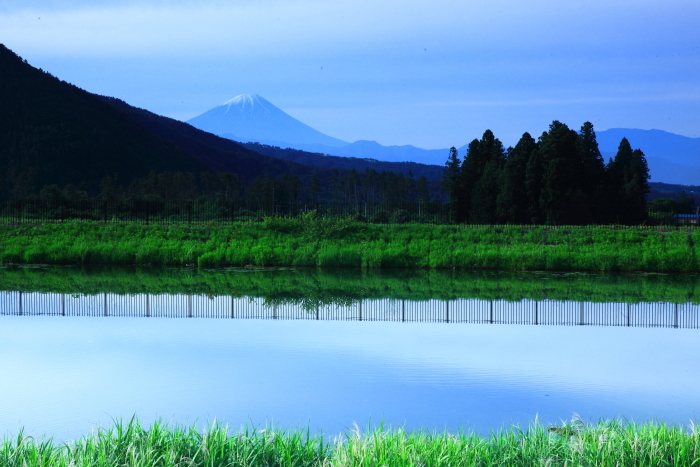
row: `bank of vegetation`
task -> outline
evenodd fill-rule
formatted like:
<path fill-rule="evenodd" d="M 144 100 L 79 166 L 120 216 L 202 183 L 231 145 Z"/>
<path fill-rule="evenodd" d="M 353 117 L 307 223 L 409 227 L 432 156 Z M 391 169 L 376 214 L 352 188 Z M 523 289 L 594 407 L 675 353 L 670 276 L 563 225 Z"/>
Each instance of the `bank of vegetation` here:
<path fill-rule="evenodd" d="M 5 439 L 0 445 L 0 465 L 8 467 L 56 467 L 75 466 L 94 467 L 121 466 L 142 467 L 187 465 L 191 466 L 308 467 L 315 466 L 447 466 L 451 467 L 472 466 L 609 466 L 624 467 L 689 466 L 696 465 L 700 447 L 700 437 L 692 425 L 690 430 L 652 423 L 638 425 L 613 421 L 587 425 L 579 421 L 562 426 L 548 427 L 536 424 L 524 429 L 514 428 L 483 437 L 476 434 L 412 432 L 379 429 L 364 433 L 354 430 L 331 439 L 305 430 L 247 429 L 231 432 L 225 426 L 215 425 L 203 431 L 196 428 L 171 427 L 158 422 L 147 428 L 133 420 L 107 429 L 97 429 L 90 435 L 66 444 L 34 438 L 23 433 L 12 439 Z"/>
<path fill-rule="evenodd" d="M 94 264 L 146 264 L 195 265 L 207 267 L 230 266 L 279 266 L 381 268 L 451 268 L 529 270 L 690 272 L 699 270 L 698 251 L 695 247 L 700 236 L 699 231 L 665 230 L 638 227 L 620 228 L 586 226 L 562 228 L 507 226 L 467 227 L 456 225 L 379 225 L 359 223 L 347 218 L 324 218 L 310 212 L 296 218 L 268 217 L 261 223 L 237 223 L 226 225 L 144 225 L 129 223 L 103 223 L 78 221 L 60 224 L 4 225 L 0 228 L 0 263 Z"/>

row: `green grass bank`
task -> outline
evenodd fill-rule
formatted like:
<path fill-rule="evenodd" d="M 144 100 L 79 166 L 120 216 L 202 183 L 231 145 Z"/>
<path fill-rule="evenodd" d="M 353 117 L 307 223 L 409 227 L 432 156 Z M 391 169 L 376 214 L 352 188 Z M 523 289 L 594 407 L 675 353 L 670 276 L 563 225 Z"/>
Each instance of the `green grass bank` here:
<path fill-rule="evenodd" d="M 615 421 L 586 426 L 581 423 L 554 428 L 535 425 L 525 429 L 514 428 L 484 437 L 473 434 L 406 432 L 399 430 L 352 431 L 332 439 L 303 430 L 291 431 L 243 429 L 237 432 L 230 432 L 225 427 L 215 425 L 204 431 L 193 428 L 169 427 L 160 423 L 144 429 L 136 420 L 107 429 L 99 429 L 84 438 L 62 444 L 21 434 L 13 439 L 5 439 L 0 446 L 0 465 L 7 467 L 102 467 L 125 466 L 134 467 L 219 466 L 264 467 L 349 466 L 429 466 L 433 467 L 490 466 L 611 466 L 649 467 L 697 465 L 700 445 L 700 436 L 692 426 L 690 431 L 658 424 L 628 424 Z"/>
<path fill-rule="evenodd" d="M 374 268 L 451 268 L 529 270 L 688 272 L 700 270 L 699 250 L 694 247 L 700 237 L 700 230 L 664 230 L 636 227 L 579 227 L 561 228 L 506 226 L 471 227 L 447 225 L 378 225 L 357 223 L 347 219 L 328 219 L 307 215 L 297 219 L 267 218 L 264 222 L 223 225 L 150 225 L 80 221 L 55 224 L 24 225 L 3 225 L 0 229 L 0 263 L 95 264 L 144 264 L 195 265 L 207 267 L 256 265 Z"/>

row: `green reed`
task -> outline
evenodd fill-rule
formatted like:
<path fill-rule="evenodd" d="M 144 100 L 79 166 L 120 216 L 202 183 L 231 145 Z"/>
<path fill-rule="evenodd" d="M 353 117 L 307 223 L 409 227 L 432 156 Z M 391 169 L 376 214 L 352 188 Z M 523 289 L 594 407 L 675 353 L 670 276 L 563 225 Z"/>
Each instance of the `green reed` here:
<path fill-rule="evenodd" d="M 6 439 L 0 443 L 0 465 L 7 467 L 106 467 L 245 466 L 249 467 L 358 466 L 448 466 L 452 467 L 471 466 L 636 466 L 697 466 L 700 443 L 700 435 L 692 424 L 689 430 L 657 423 L 637 424 L 611 421 L 588 425 L 576 421 L 570 425 L 546 427 L 536 423 L 525 429 L 515 427 L 484 437 L 471 433 L 434 433 L 422 431 L 386 430 L 381 428 L 363 433 L 357 429 L 329 438 L 320 433 L 312 435 L 308 430 L 253 429 L 247 427 L 234 432 L 219 423 L 203 430 L 192 427 L 170 426 L 159 421 L 146 428 L 133 418 L 130 422 L 118 422 L 111 428 L 93 430 L 92 434 L 67 443 L 36 439 L 23 433 L 12 439 Z"/>
<path fill-rule="evenodd" d="M 584 227 L 556 228 L 512 226 L 473 227 L 446 225 L 385 225 L 363 224 L 346 219 L 311 218 L 303 216 L 299 219 L 270 218 L 260 223 L 237 223 L 226 225 L 145 225 L 78 221 L 54 224 L 0 226 L 0 263 L 38 264 L 143 264 L 198 265 L 204 267 L 256 265 L 262 266 L 345 267 L 373 269 L 382 268 L 452 268 L 530 270 L 689 272 L 700 270 L 700 254 L 695 247 L 700 234 L 694 231 L 673 230 L 667 231 L 638 227 Z"/>

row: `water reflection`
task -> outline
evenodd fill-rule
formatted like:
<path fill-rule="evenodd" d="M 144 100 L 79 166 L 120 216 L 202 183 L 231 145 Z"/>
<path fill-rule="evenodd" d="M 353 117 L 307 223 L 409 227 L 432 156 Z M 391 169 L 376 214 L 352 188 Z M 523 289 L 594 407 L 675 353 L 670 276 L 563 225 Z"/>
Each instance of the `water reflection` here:
<path fill-rule="evenodd" d="M 93 295 L 107 293 L 122 295 L 195 295 L 263 298 L 269 304 L 294 303 L 309 311 L 330 304 L 346 306 L 365 299 L 388 299 L 417 301 L 470 299 L 516 301 L 527 299 L 537 301 L 616 303 L 653 303 L 657 302 L 700 304 L 700 276 L 696 274 L 622 274 L 554 273 L 490 271 L 398 270 L 364 271 L 357 269 L 292 269 L 288 268 L 242 269 L 231 268 L 213 269 L 146 267 L 136 268 L 119 268 L 37 267 L 0 267 L 0 291 L 17 291 Z"/>
<path fill-rule="evenodd" d="M 492 324 L 658 327 L 698 329 L 700 319 L 700 305 L 689 303 L 600 303 L 525 299 L 520 301 L 466 299 L 417 301 L 390 299 L 359 299 L 340 304 L 332 303 L 310 309 L 301 301 L 286 300 L 280 303 L 257 297 L 149 294 L 120 295 L 106 292 L 92 295 L 10 291 L 0 292 L 0 314 L 22 316 L 68 316 L 166 318 L 204 318 L 237 319 L 375 321 Z"/>
<path fill-rule="evenodd" d="M 620 275 L 511 273 L 454 271 L 411 271 L 251 270 L 40 268 L 0 268 L 0 380 L 0 431 L 13 433 L 25 426 L 31 435 L 50 433 L 63 440 L 89 431 L 91 425 L 137 414 L 147 423 L 158 416 L 180 423 L 218 419 L 231 425 L 277 423 L 337 433 L 353 424 L 382 421 L 411 428 L 490 431 L 512 423 L 529 424 L 535 417 L 554 424 L 579 412 L 587 421 L 620 416 L 640 421 L 653 419 L 682 425 L 700 416 L 700 403 L 694 390 L 700 383 L 700 341 L 697 334 L 700 299 L 697 275 Z"/>

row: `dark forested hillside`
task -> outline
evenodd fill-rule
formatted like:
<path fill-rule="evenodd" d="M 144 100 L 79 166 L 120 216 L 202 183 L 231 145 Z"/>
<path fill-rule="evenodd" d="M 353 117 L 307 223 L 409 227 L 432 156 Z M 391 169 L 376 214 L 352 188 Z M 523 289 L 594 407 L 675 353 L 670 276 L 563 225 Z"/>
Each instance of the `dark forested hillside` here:
<path fill-rule="evenodd" d="M 416 177 L 424 176 L 429 180 L 438 180 L 442 178 L 444 167 L 413 162 L 388 162 L 369 158 L 347 157 L 334 156 L 289 148 L 285 148 L 254 142 L 249 142 L 242 145 L 258 153 L 289 161 L 321 167 L 341 168 L 350 170 L 354 169 L 359 172 L 369 169 L 379 172 L 389 171 L 406 175 L 412 174 Z M 446 151 L 445 158 L 449 155 Z"/>
<path fill-rule="evenodd" d="M 73 184 L 94 192 L 102 176 L 115 175 L 124 181 L 139 176 L 145 176 L 151 171 L 200 171 L 208 169 L 204 162 L 152 134 L 122 111 L 104 102 L 96 96 L 58 79 L 43 71 L 32 67 L 25 61 L 4 46 L 0 44 L 0 191 L 6 196 L 10 194 L 22 196 L 48 184 Z"/>

